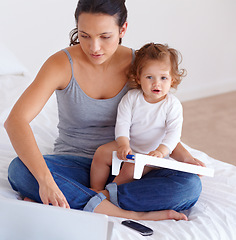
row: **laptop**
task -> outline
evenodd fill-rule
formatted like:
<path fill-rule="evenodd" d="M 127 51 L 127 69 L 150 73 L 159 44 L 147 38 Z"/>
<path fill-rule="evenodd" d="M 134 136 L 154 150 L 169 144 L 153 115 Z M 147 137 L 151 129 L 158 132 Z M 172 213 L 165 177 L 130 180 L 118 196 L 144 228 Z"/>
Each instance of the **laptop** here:
<path fill-rule="evenodd" d="M 3 240 L 72 240 L 110 240 L 112 227 L 110 222 L 108 229 L 108 216 L 104 215 L 76 210 L 67 209 L 35 203 L 9 199 L 0 199 L 0 239 Z"/>

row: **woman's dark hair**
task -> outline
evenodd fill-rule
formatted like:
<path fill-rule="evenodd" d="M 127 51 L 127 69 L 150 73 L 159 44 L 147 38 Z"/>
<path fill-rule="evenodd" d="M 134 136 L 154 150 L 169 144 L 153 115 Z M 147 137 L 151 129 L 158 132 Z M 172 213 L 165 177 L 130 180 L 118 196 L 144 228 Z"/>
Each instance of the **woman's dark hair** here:
<path fill-rule="evenodd" d="M 127 10 L 125 4 L 125 0 L 79 0 L 75 13 L 76 28 L 73 29 L 70 33 L 70 46 L 75 45 L 79 43 L 78 36 L 78 19 L 80 14 L 83 13 L 95 13 L 93 14 L 99 13 L 106 14 L 112 16 L 116 16 L 117 20 L 117 25 L 121 28 L 126 21 L 127 19 Z M 121 38 L 119 43 L 120 45 L 121 43 Z"/>

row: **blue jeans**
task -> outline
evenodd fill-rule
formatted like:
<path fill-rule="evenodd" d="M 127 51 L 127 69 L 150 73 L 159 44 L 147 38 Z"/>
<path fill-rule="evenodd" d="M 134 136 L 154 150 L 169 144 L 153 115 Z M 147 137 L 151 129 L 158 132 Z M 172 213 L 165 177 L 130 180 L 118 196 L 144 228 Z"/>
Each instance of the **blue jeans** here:
<path fill-rule="evenodd" d="M 168 169 L 157 169 L 148 173 L 139 180 L 117 186 L 114 182 L 107 185 L 107 189 L 110 195 L 110 201 L 123 209 L 135 211 L 149 211 L 171 209 L 178 211 L 189 209 L 196 203 L 200 195 L 202 188 L 200 179 L 197 175 Z M 83 210 L 92 211 L 96 208 L 98 204 L 105 199 L 104 195 L 100 193 L 99 194 L 89 189 L 90 185 L 90 171 L 91 159 L 77 156 L 65 155 L 45 155 L 44 158 L 49 169 L 55 181 L 65 196 L 71 208 Z M 11 163 L 8 170 L 8 178 L 11 185 L 14 190 L 19 192 L 24 196 L 32 199 L 38 202 L 42 202 L 39 195 L 39 187 L 37 181 L 27 168 L 19 158 L 15 158 Z M 110 176 L 108 183 L 112 181 L 114 177 Z"/>

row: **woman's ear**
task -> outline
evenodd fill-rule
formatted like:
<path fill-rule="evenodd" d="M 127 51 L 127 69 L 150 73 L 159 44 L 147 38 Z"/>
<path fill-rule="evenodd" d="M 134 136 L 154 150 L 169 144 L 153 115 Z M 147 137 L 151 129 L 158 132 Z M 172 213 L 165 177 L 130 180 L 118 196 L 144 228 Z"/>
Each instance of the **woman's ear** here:
<path fill-rule="evenodd" d="M 122 38 L 123 38 L 126 32 L 128 24 L 126 21 L 120 29 L 120 33 L 119 37 Z"/>

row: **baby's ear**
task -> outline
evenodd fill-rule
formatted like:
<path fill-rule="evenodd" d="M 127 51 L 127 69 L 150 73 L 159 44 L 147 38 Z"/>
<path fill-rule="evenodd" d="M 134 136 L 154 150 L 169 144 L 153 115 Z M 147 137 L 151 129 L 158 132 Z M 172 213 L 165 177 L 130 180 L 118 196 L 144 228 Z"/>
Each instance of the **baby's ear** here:
<path fill-rule="evenodd" d="M 171 83 L 171 87 L 173 87 L 174 88 L 176 83 L 176 79 L 172 78 Z"/>

